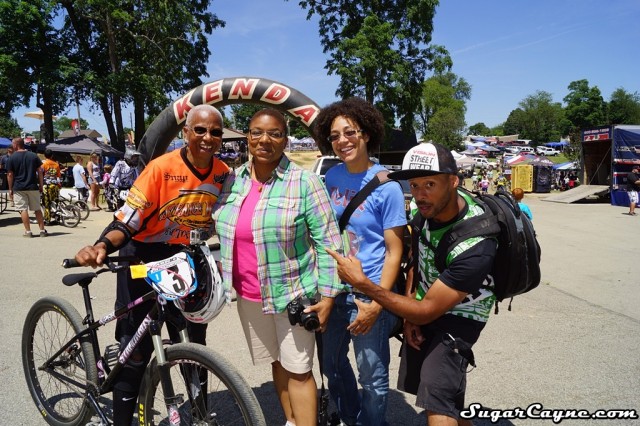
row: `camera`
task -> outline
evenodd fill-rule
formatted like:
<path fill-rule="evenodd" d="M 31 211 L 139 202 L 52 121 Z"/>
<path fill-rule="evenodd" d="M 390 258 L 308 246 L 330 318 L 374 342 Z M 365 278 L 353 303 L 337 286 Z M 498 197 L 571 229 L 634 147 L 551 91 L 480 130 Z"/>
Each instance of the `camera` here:
<path fill-rule="evenodd" d="M 307 298 L 304 302 L 301 298 L 296 298 L 287 305 L 287 311 L 290 324 L 293 326 L 298 324 L 303 326 L 307 331 L 313 331 L 318 328 L 320 324 L 318 316 L 316 312 L 311 312 L 307 313 L 303 312 L 308 306 L 315 304 L 315 300 Z"/>

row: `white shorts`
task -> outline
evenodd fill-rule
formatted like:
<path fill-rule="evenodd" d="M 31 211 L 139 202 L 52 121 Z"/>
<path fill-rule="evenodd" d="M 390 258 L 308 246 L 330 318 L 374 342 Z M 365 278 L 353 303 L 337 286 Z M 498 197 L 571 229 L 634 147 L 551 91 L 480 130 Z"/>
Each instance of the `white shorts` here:
<path fill-rule="evenodd" d="M 638 192 L 636 191 L 627 191 L 630 203 L 638 203 Z"/>
<path fill-rule="evenodd" d="M 279 361 L 285 370 L 295 374 L 303 374 L 312 370 L 315 350 L 315 333 L 307 331 L 299 325 L 291 326 L 286 312 L 275 314 L 262 314 L 262 302 L 254 302 L 238 297 L 237 306 L 239 315 L 245 336 L 252 358 L 253 364 L 257 365 Z"/>

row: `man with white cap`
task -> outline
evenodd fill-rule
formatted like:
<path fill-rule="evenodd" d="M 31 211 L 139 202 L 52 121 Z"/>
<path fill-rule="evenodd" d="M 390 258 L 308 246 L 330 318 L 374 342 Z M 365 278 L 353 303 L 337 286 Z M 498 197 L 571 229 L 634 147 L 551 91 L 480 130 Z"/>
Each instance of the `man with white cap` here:
<path fill-rule="evenodd" d="M 420 144 L 408 151 L 404 158 L 402 170 L 388 174 L 390 179 L 407 180 L 422 220 L 413 229 L 414 246 L 419 249 L 413 256 L 416 263 L 407 280 L 408 284 L 415 282 L 415 290 L 407 284 L 407 295 L 399 295 L 371 283 L 363 273 L 358 258 L 344 256 L 327 249 L 337 261 L 340 278 L 349 283 L 375 300 L 385 308 L 405 318 L 404 339 L 398 384 L 399 389 L 417 395 L 416 405 L 427 411 L 428 426 L 441 425 L 472 424 L 459 416 L 463 409 L 468 365 L 476 366 L 471 348 L 477 340 L 488 318 L 496 298 L 492 291 L 493 279 L 490 274 L 498 243 L 493 238 L 473 237 L 463 241 L 448 254 L 444 271 L 438 271 L 435 265 L 435 251 L 443 234 L 457 222 L 482 214 L 483 210 L 468 193 L 458 190 L 457 165 L 449 149 L 439 144 L 430 142 Z M 417 272 L 417 280 L 412 279 Z"/>

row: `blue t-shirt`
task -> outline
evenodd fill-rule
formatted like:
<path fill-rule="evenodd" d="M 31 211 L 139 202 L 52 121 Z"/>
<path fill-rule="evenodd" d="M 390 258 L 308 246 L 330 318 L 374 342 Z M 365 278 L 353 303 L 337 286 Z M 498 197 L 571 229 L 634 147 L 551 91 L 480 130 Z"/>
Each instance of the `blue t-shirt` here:
<path fill-rule="evenodd" d="M 522 202 L 518 202 L 518 204 L 522 213 L 526 214 L 530 220 L 533 220 L 533 216 L 531 211 L 528 205 Z"/>
<path fill-rule="evenodd" d="M 382 185 L 375 189 L 359 207 L 354 210 L 343 234 L 345 245 L 349 242 L 349 249 L 345 246 L 345 254 L 355 255 L 361 262 L 365 274 L 374 284 L 379 284 L 385 257 L 384 231 L 390 228 L 407 225 L 406 216 L 404 208 L 404 196 L 400 185 L 394 181 Z M 386 169 L 377 163 L 365 172 L 354 174 L 349 173 L 344 163 L 335 166 L 328 170 L 325 177 L 325 181 L 336 216 L 339 220 L 350 200 L 379 172 Z"/>

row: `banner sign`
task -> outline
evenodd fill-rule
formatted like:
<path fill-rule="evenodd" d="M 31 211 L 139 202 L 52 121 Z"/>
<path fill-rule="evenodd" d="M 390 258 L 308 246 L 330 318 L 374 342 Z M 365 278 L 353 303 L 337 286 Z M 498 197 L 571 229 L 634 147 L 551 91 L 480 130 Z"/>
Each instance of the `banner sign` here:
<path fill-rule="evenodd" d="M 145 133 L 138 148 L 141 153 L 141 159 L 146 164 L 152 159 L 164 153 L 171 142 L 175 138 L 185 122 L 187 114 L 195 105 L 208 104 L 219 107 L 231 104 L 244 103 L 251 103 L 274 108 L 292 116 L 306 128 L 310 129 L 320 110 L 318 105 L 300 92 L 279 82 L 255 77 L 232 77 L 209 82 L 195 88 L 177 99 L 157 116 Z"/>

